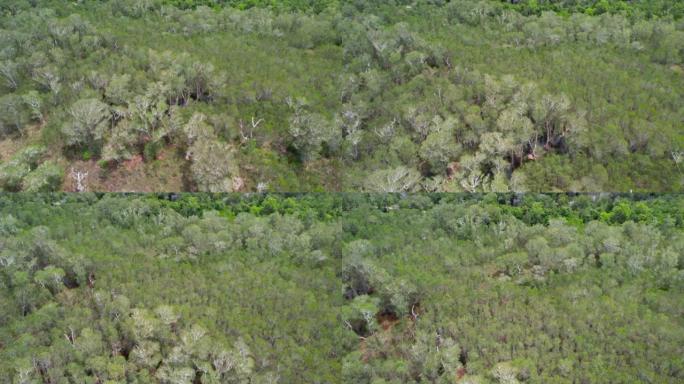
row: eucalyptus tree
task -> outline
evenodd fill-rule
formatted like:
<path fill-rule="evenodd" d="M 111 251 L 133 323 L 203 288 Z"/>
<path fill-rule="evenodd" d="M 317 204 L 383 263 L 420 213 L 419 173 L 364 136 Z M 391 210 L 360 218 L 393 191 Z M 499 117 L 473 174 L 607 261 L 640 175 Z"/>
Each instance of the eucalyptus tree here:
<path fill-rule="evenodd" d="M 70 120 L 62 126 L 62 133 L 64 134 L 67 144 L 71 146 L 84 146 L 88 147 L 100 144 L 106 132 L 110 126 L 111 113 L 108 105 L 97 99 L 82 99 L 77 101 L 69 108 L 68 113 Z"/>

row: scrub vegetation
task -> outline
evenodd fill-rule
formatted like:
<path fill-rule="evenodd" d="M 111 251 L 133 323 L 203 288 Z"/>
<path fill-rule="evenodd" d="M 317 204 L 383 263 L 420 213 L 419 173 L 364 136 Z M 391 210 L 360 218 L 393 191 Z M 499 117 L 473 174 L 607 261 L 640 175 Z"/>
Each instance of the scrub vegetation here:
<path fill-rule="evenodd" d="M 89 1 L 6 0 L 0 6 L 0 189 L 11 191 L 260 191 L 488 192 L 527 191 L 681 191 L 683 186 L 684 56 L 684 25 L 681 1 L 620 1 L 614 0 L 432 1 L 307 1 L 129 0 Z"/>
<path fill-rule="evenodd" d="M 169 195 L 17 194 L 0 197 L 0 383 L 508 383 L 601 383 L 634 382 L 671 383 L 684 381 L 684 315 L 684 199 L 680 196 L 459 195 L 329 194 L 281 195 Z"/>

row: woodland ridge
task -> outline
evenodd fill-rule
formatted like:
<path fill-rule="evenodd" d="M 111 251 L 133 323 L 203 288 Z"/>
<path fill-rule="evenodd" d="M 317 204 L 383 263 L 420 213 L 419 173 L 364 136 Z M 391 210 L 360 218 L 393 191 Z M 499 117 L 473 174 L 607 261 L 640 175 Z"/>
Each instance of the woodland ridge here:
<path fill-rule="evenodd" d="M 8 0 L 0 5 L 0 189 L 8 191 L 76 191 L 157 191 L 258 192 L 347 191 L 391 192 L 622 191 L 675 192 L 683 189 L 684 53 L 684 3 L 677 1 L 566 0 L 562 1 L 334 1 L 205 1 L 134 0 L 88 1 Z"/>
<path fill-rule="evenodd" d="M 684 378 L 684 301 L 684 198 L 680 196 L 459 195 L 329 194 L 277 195 L 99 195 L 87 194 L 0 194 L 0 379 L 0 383 L 373 383 L 572 383 L 681 382 Z"/>

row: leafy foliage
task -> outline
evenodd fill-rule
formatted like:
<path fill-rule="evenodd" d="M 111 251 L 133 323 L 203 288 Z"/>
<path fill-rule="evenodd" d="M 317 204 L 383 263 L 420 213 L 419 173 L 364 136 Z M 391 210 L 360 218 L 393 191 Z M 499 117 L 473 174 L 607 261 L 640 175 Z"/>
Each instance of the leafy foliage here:
<path fill-rule="evenodd" d="M 46 148 L 39 146 L 28 146 L 17 153 L 5 163 L 0 164 L 0 190 L 10 191 L 45 192 L 50 192 L 59 190 L 61 186 L 63 175 L 63 170 L 59 165 L 49 161 L 45 161 L 46 155 Z"/>
<path fill-rule="evenodd" d="M 555 11 L 564 14 L 579 12 L 591 15 L 596 15 L 606 13 L 625 13 L 632 16 L 643 15 L 647 17 L 664 17 L 671 16 L 678 20 L 684 16 L 684 5 L 679 2 L 664 0 L 639 0 L 635 1 L 617 0 L 521 0 L 517 1 L 503 0 L 502 1 L 515 4 L 514 8 L 526 14 L 536 13 L 540 13 L 544 11 Z"/>
<path fill-rule="evenodd" d="M 176 195 L 10 194 L 0 196 L 0 363 L 0 382 L 138 382 L 160 383 L 327 382 L 331 383 L 420 382 L 609 382 L 642 377 L 653 382 L 682 381 L 681 346 L 684 338 L 681 310 L 684 285 L 684 202 L 681 196 L 489 195 L 429 194 Z"/>
<path fill-rule="evenodd" d="M 684 48 L 678 1 L 562 1 L 426 1 L 145 1 L 69 2 L 16 0 L 3 5 L 0 26 L 0 140 L 18 140 L 20 147 L 38 141 L 50 149 L 49 160 L 68 166 L 83 160 L 106 167 L 98 171 L 108 189 L 117 189 L 116 173 L 136 167 L 140 158 L 149 163 L 164 162 L 181 173 L 185 190 L 228 191 L 297 191 L 338 190 L 458 192 L 519 191 L 678 191 L 682 189 L 682 103 Z"/>

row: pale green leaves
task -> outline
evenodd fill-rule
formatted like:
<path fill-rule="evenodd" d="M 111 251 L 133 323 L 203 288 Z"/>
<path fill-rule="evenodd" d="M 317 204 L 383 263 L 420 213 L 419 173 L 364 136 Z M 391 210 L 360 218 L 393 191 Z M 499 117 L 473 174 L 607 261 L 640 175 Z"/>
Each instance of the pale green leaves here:
<path fill-rule="evenodd" d="M 77 146 L 87 146 L 92 145 L 102 140 L 109 126 L 111 115 L 108 105 L 96 99 L 83 99 L 74 103 L 69 110 L 70 121 L 61 128 L 68 145 Z"/>
<path fill-rule="evenodd" d="M 238 176 L 239 170 L 234 155 L 234 150 L 232 146 L 219 140 L 211 126 L 206 123 L 206 115 L 195 113 L 183 128 L 188 146 L 187 159 L 191 161 L 190 168 L 193 180 L 200 191 L 213 192 L 231 192 L 241 189 L 243 181 Z"/>
<path fill-rule="evenodd" d="M 48 192 L 58 190 L 62 184 L 63 176 L 63 168 L 55 163 L 50 161 L 45 161 L 46 149 L 41 146 L 29 146 L 13 156 L 9 161 L 0 165 L 0 190 L 13 191 L 17 191 L 21 190 L 29 192 Z"/>

